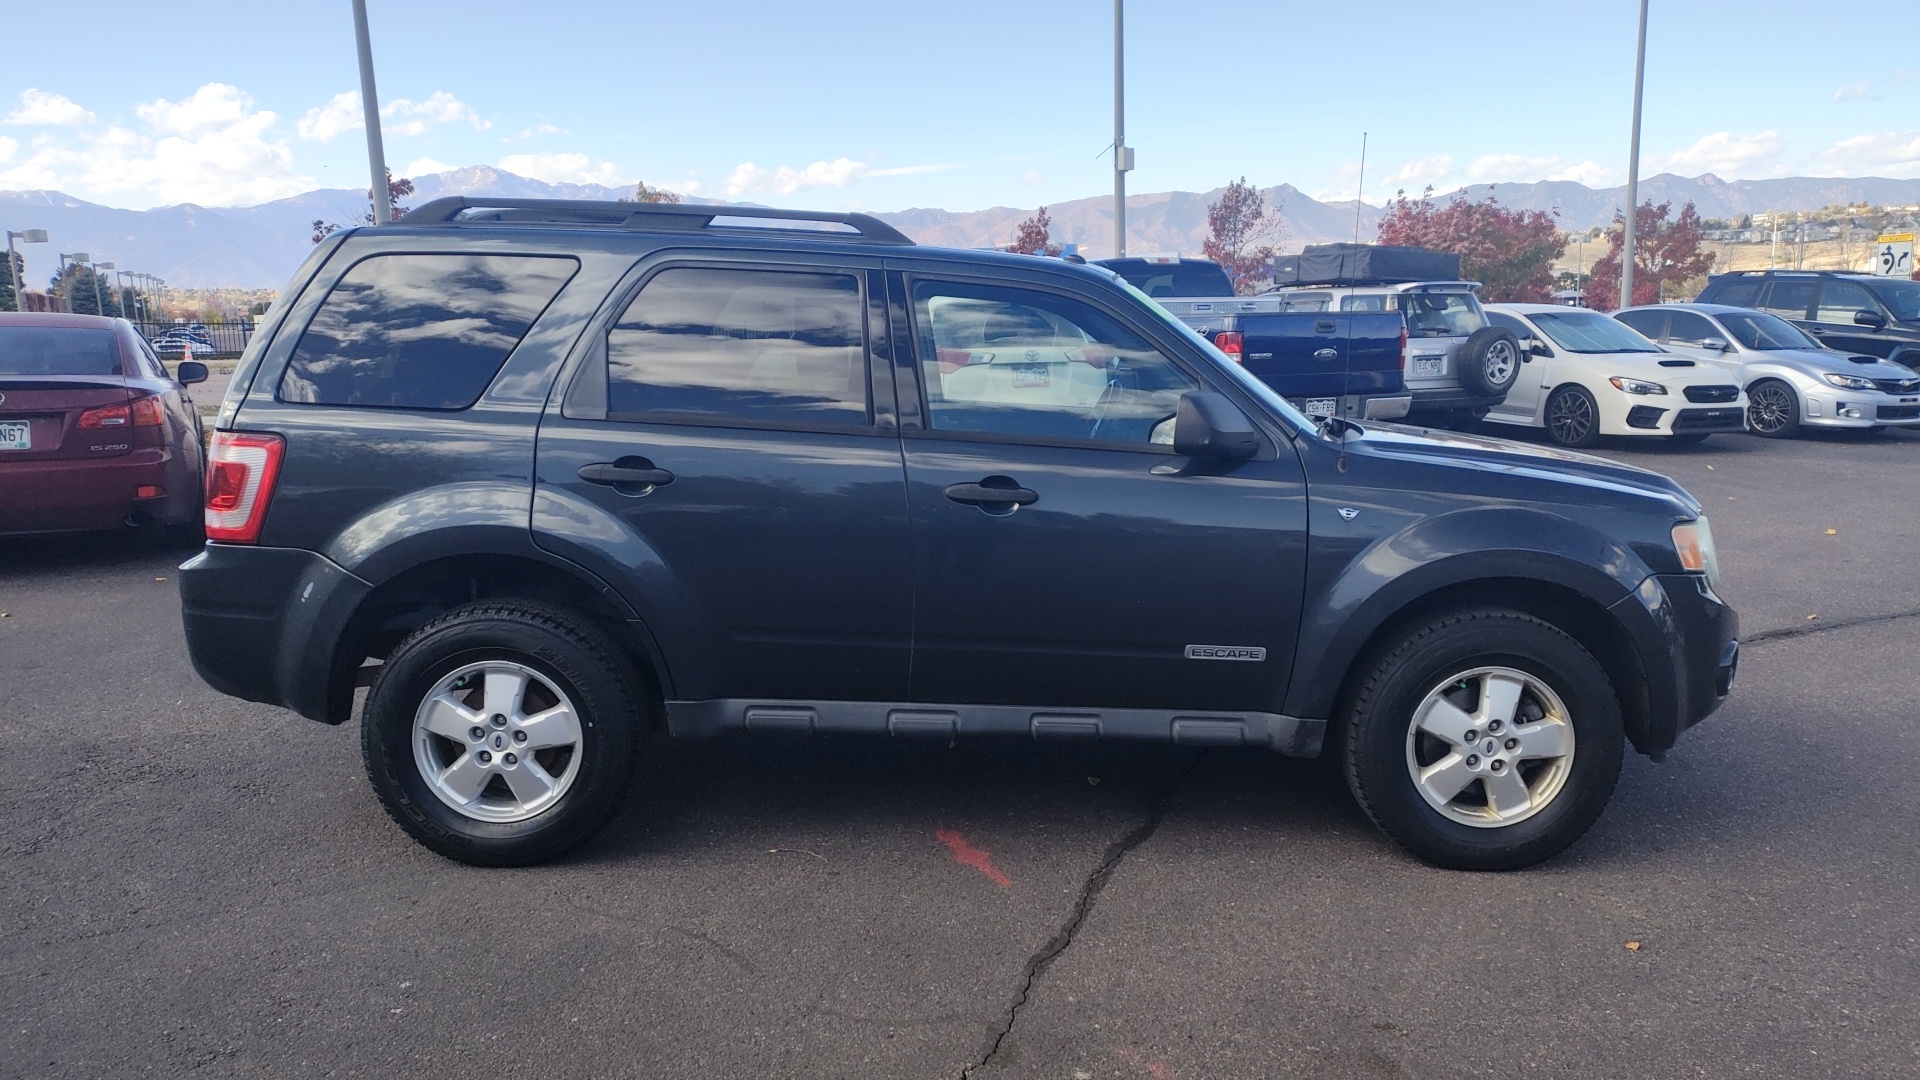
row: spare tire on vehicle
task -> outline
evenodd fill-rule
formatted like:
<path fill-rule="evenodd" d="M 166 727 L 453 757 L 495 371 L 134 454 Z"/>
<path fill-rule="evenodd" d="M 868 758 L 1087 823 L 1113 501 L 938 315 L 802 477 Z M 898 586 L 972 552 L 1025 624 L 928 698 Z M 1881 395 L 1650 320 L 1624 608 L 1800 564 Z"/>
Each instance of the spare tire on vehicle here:
<path fill-rule="evenodd" d="M 1458 364 L 1459 377 L 1462 387 L 1469 393 L 1480 396 L 1503 398 L 1517 380 L 1521 359 L 1517 340 L 1508 330 L 1489 326 L 1474 332 L 1462 347 Z"/>

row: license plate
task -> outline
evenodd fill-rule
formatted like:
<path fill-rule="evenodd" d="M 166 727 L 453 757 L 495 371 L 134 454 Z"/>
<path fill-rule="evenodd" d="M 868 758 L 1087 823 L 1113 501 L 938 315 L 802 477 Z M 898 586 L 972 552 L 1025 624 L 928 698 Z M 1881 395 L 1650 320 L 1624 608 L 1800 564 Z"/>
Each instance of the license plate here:
<path fill-rule="evenodd" d="M 1305 400 L 1302 404 L 1302 411 L 1311 416 L 1330 416 L 1335 415 L 1337 408 L 1337 398 L 1314 398 Z"/>
<path fill-rule="evenodd" d="M 31 425 L 24 422 L 0 422 L 0 450 L 31 450 Z"/>
<path fill-rule="evenodd" d="M 1439 357 L 1413 358 L 1413 373 L 1416 377 L 1423 376 L 1441 376 L 1444 372 L 1444 357 Z"/>

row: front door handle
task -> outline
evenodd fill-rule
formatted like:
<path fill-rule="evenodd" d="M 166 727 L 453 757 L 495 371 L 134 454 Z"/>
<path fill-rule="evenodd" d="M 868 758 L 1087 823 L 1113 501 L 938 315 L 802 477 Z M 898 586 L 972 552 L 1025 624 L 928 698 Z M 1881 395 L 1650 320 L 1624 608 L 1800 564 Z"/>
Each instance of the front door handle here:
<path fill-rule="evenodd" d="M 1324 361 L 1330 361 L 1336 359 L 1339 355 L 1337 350 L 1332 348 L 1322 348 L 1314 352 L 1314 357 L 1319 360 Z"/>
<path fill-rule="evenodd" d="M 1020 486 L 1010 478 L 1002 476 L 990 476 L 978 483 L 960 483 L 945 488 L 946 497 L 957 503 L 979 506 L 991 512 L 995 510 L 1010 512 L 1020 506 L 1030 505 L 1038 501 L 1038 493 Z"/>
<path fill-rule="evenodd" d="M 1815 326 L 1806 328 L 1812 334 L 1818 336 L 1824 336 L 1830 332 L 1829 330 Z"/>
<path fill-rule="evenodd" d="M 611 486 L 625 494 L 644 494 L 654 488 L 672 483 L 676 477 L 670 471 L 654 467 L 645 459 L 622 458 L 620 462 L 587 464 L 578 470 L 578 477 L 590 483 Z"/>

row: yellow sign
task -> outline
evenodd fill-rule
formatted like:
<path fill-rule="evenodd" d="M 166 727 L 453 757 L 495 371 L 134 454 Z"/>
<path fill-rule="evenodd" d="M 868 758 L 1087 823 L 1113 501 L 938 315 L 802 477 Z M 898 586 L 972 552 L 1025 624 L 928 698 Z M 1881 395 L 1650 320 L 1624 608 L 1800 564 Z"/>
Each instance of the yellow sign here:
<path fill-rule="evenodd" d="M 1876 240 L 1876 250 L 1871 272 L 1881 276 L 1910 277 L 1915 269 L 1913 253 L 1915 233 L 1905 233 L 1880 235 Z"/>

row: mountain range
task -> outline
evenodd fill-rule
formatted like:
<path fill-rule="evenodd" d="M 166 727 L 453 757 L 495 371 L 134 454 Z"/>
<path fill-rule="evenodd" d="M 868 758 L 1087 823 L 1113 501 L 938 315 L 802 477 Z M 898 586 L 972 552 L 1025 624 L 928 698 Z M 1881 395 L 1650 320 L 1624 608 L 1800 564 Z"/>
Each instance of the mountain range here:
<path fill-rule="evenodd" d="M 9 229 L 44 228 L 52 233 L 51 250 L 27 247 L 29 288 L 50 278 L 58 251 L 84 252 L 125 269 L 155 274 L 177 287 L 275 288 L 284 282 L 310 248 L 312 221 L 352 223 L 368 212 L 363 189 L 323 189 L 255 206 L 216 208 L 187 204 L 137 211 L 100 206 L 55 191 L 0 191 L 0 223 Z M 1840 204 L 1920 205 L 1920 179 L 1854 178 L 1789 178 L 1727 181 L 1708 173 L 1691 179 L 1662 173 L 1641 181 L 1640 198 L 1680 205 L 1692 200 L 1704 218 L 1728 218 L 1748 213 L 1813 210 Z M 1198 252 L 1206 233 L 1206 210 L 1223 189 L 1202 192 L 1157 192 L 1128 196 L 1128 250 Z M 1288 183 L 1261 190 L 1286 221 L 1283 249 L 1295 250 L 1303 244 L 1372 237 L 1383 208 L 1363 202 L 1315 200 Z M 1556 211 L 1568 230 L 1608 224 L 1625 203 L 1625 187 L 1595 189 L 1569 181 L 1470 186 L 1457 193 L 1476 200 L 1492 196 L 1508 207 Z M 917 209 L 875 213 L 919 242 L 964 247 L 1005 245 L 1033 208 L 994 207 L 976 211 Z M 456 194 L 535 198 L 612 199 L 631 192 L 626 188 L 543 182 L 482 165 L 413 178 L 416 190 L 411 203 Z M 1098 258 L 1111 252 L 1112 196 L 1104 195 L 1049 205 L 1055 242 L 1074 243 L 1083 254 Z"/>

